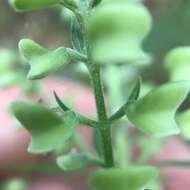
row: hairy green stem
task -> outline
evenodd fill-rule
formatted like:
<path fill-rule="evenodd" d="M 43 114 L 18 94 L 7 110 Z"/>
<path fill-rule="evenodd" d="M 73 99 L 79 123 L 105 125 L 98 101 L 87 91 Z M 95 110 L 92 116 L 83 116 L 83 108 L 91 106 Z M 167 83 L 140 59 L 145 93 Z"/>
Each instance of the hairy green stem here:
<path fill-rule="evenodd" d="M 86 11 L 81 14 L 76 15 L 78 19 L 84 38 L 85 50 L 87 58 L 86 64 L 89 70 L 91 78 L 94 91 L 95 100 L 96 104 L 98 119 L 98 128 L 100 131 L 102 142 L 102 147 L 104 158 L 104 163 L 105 167 L 112 167 L 115 165 L 114 164 L 111 135 L 111 129 L 109 120 L 107 116 L 104 99 L 102 82 L 101 81 L 100 70 L 100 66 L 95 64 L 93 64 L 91 56 L 91 49 L 88 36 L 86 18 L 90 15 L 89 11 Z"/>
<path fill-rule="evenodd" d="M 113 153 L 112 146 L 111 133 L 111 129 L 109 121 L 107 115 L 105 105 L 103 93 L 103 89 L 101 79 L 100 72 L 100 68 L 99 66 L 94 64 L 95 65 L 91 65 L 90 70 L 94 92 L 97 110 L 98 117 L 99 121 L 99 127 L 98 125 L 101 135 L 103 152 L 104 156 L 105 167 L 113 167 L 114 165 Z"/>

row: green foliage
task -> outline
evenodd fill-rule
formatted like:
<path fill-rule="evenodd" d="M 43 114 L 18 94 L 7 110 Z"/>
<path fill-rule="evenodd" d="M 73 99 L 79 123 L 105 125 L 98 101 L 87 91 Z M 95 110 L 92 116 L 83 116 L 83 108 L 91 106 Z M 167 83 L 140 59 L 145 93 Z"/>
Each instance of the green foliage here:
<path fill-rule="evenodd" d="M 93 0 L 93 2 L 92 6 L 94 7 L 98 5 L 100 3 L 101 3 L 102 0 Z"/>
<path fill-rule="evenodd" d="M 20 41 L 19 46 L 20 51 L 23 56 L 29 61 L 30 66 L 30 70 L 28 74 L 28 79 L 34 80 L 43 78 L 49 75 L 50 74 L 55 72 L 67 64 L 71 61 L 71 57 L 68 52 L 66 48 L 62 47 L 57 49 L 53 51 L 49 51 L 33 41 L 28 39 L 25 39 Z"/>
<path fill-rule="evenodd" d="M 74 15 L 71 21 L 71 32 L 72 44 L 75 49 L 82 53 L 86 52 L 85 51 L 84 37 L 81 30 L 81 27 L 75 16 Z"/>
<path fill-rule="evenodd" d="M 86 167 L 89 165 L 91 165 L 94 161 L 92 157 L 89 153 L 84 152 L 80 153 L 72 152 L 71 153 L 66 155 L 60 156 L 57 158 L 57 163 L 60 168 L 64 171 L 73 171 L 85 168 Z"/>
<path fill-rule="evenodd" d="M 58 4 L 72 11 L 71 25 L 70 30 L 73 49 L 64 47 L 60 47 L 51 51 L 43 47 L 37 43 L 29 39 L 20 40 L 19 47 L 20 52 L 27 62 L 29 62 L 30 68 L 28 75 L 28 79 L 34 80 L 43 78 L 63 68 L 68 64 L 72 62 L 82 62 L 86 67 L 91 80 L 94 92 L 97 111 L 97 120 L 94 120 L 74 111 L 66 106 L 61 100 L 55 92 L 54 93 L 58 108 L 49 109 L 41 105 L 35 103 L 17 102 L 13 103 L 11 107 L 12 112 L 20 123 L 31 133 L 31 141 L 28 150 L 33 153 L 45 153 L 53 151 L 57 158 L 57 164 L 64 171 L 72 171 L 93 165 L 104 166 L 105 170 L 99 170 L 92 176 L 90 181 L 93 187 L 98 190 L 138 190 L 143 188 L 155 178 L 158 172 L 155 167 L 134 165 L 129 163 L 129 153 L 131 142 L 130 134 L 126 134 L 128 125 L 124 126 L 124 120 L 119 120 L 125 115 L 134 126 L 155 137 L 163 137 L 180 133 L 175 117 L 178 109 L 188 95 L 190 88 L 190 81 L 180 81 L 166 84 L 154 89 L 142 96 L 142 87 L 140 77 L 135 81 L 139 72 L 139 68 L 146 63 L 150 62 L 150 56 L 143 51 L 142 44 L 149 33 L 152 25 L 152 18 L 147 8 L 140 3 L 141 0 L 120 0 L 116 1 L 110 0 L 36 0 L 32 1 L 20 0 L 10 0 L 11 5 L 18 11 L 29 11 L 44 8 Z M 175 49 L 166 56 L 165 64 L 170 74 L 170 78 L 173 80 L 189 79 L 190 66 L 189 65 L 190 51 L 188 46 Z M 93 139 L 96 151 L 89 151 L 90 148 L 81 143 L 81 139 L 73 135 L 78 124 L 82 124 L 94 128 Z M 109 65 L 115 63 L 104 72 L 104 76 L 111 101 L 110 112 L 117 108 L 118 110 L 109 117 L 104 98 L 103 87 L 104 83 L 101 80 L 101 68 Z M 152 142 L 150 147 L 147 141 L 142 141 L 137 134 L 138 142 L 144 142 L 141 144 L 144 150 L 139 157 L 139 161 L 146 161 L 148 158 L 160 144 L 158 141 Z M 178 115 L 177 120 L 180 127 L 185 138 L 189 139 L 189 111 Z M 128 86 L 123 84 L 126 78 L 124 70 L 129 68 L 129 66 L 133 67 L 135 75 Z M 6 70 L 10 66 L 8 65 L 0 65 L 0 72 Z M 111 127 L 114 123 L 117 127 L 112 135 Z M 127 95 L 123 96 L 123 91 L 127 91 Z M 116 143 L 113 150 L 113 143 Z M 125 67 L 125 63 L 130 64 Z M 66 147 L 63 151 L 62 147 Z"/>
<path fill-rule="evenodd" d="M 149 13 L 145 7 L 141 5 L 135 5 L 125 2 L 115 3 L 108 3 L 98 6 L 92 13 L 88 21 L 88 29 L 90 41 L 92 48 L 92 54 L 93 60 L 99 63 L 132 63 L 136 62 L 141 63 L 146 62 L 150 58 L 142 51 L 141 44 L 142 42 L 150 30 L 151 26 L 151 17 Z M 138 25 L 134 25 L 134 23 L 138 23 Z"/>
<path fill-rule="evenodd" d="M 124 169 L 119 169 L 113 168 L 115 169 L 101 170 L 96 172 L 91 178 L 90 183 L 94 186 L 96 190 L 123 190 L 139 190 L 139 189 L 144 187 L 145 188 L 147 183 L 154 179 L 157 175 L 157 169 L 153 167 L 149 166 L 131 166 Z"/>
<path fill-rule="evenodd" d="M 33 1 L 29 0 L 9 0 L 9 1 L 13 8 L 17 11 L 29 11 L 39 9 L 45 8 L 56 4 L 60 2 L 60 0 L 31 0 Z"/>
<path fill-rule="evenodd" d="M 21 77 L 18 77 L 20 73 L 19 74 L 15 72 L 14 68 L 17 58 L 17 57 L 14 51 L 8 49 L 2 48 L 0 50 L 0 88 L 3 88 L 11 86 L 13 84 L 17 83 L 20 78 Z"/>
<path fill-rule="evenodd" d="M 30 132 L 31 136 L 31 141 L 28 150 L 33 153 L 43 153 L 51 151 L 60 148 L 72 135 L 75 128 L 77 124 L 77 120 L 75 114 L 71 112 L 65 112 L 62 117 L 60 117 L 56 115 L 48 109 L 38 104 L 23 102 L 14 102 L 11 107 L 12 112 L 15 116 L 26 129 Z"/>
<path fill-rule="evenodd" d="M 179 126 L 181 130 L 181 133 L 184 138 L 184 139 L 189 140 L 190 140 L 190 110 L 185 110 L 187 111 L 178 114 L 177 117 L 177 121 Z"/>
<path fill-rule="evenodd" d="M 190 47 L 186 46 L 187 47 L 178 47 L 173 49 L 166 55 L 165 62 L 165 66 L 168 70 L 170 74 L 170 79 L 173 80 L 190 80 Z"/>
<path fill-rule="evenodd" d="M 8 180 L 5 182 L 4 182 L 3 186 L 3 190 L 26 190 L 27 184 L 25 180 L 20 178 L 15 178 Z"/>
<path fill-rule="evenodd" d="M 44 54 L 48 53 L 48 50 L 37 43 L 30 39 L 23 39 L 21 40 L 20 41 L 18 46 L 19 48 L 19 50 L 21 54 L 26 60 L 30 60 L 34 58 L 38 57 Z"/>
<path fill-rule="evenodd" d="M 153 90 L 143 97 L 136 102 L 132 104 L 127 108 L 126 112 L 129 119 L 135 126 L 147 133 L 157 137 L 161 137 L 174 134 L 178 134 L 180 132 L 176 123 L 175 118 L 175 114 L 177 110 L 187 96 L 189 92 L 190 88 L 190 82 L 181 81 L 167 84 Z"/>

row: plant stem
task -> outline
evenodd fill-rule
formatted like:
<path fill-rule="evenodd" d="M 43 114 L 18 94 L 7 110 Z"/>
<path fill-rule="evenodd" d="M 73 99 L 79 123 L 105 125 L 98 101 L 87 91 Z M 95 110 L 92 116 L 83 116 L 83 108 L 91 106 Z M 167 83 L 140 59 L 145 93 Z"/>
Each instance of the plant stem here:
<path fill-rule="evenodd" d="M 88 10 L 87 12 L 83 12 L 83 14 L 78 14 L 77 16 L 84 38 L 85 50 L 87 59 L 86 64 L 89 70 L 91 77 L 93 87 L 97 111 L 98 119 L 98 128 L 100 131 L 102 142 L 102 148 L 104 157 L 104 161 L 105 167 L 112 167 L 115 165 L 114 164 L 111 135 L 111 129 L 109 120 L 107 116 L 104 99 L 103 92 L 103 88 L 101 80 L 100 71 L 100 66 L 96 64 L 93 64 L 91 56 L 91 49 L 88 36 L 87 29 L 86 17 L 90 16 Z"/>
<path fill-rule="evenodd" d="M 105 105 L 103 93 L 103 89 L 101 79 L 100 72 L 100 68 L 98 65 L 94 64 L 90 66 L 90 70 L 94 92 L 96 104 L 97 111 L 99 123 L 99 128 L 101 135 L 102 142 L 102 146 L 104 157 L 105 166 L 108 167 L 113 167 L 114 165 L 113 153 L 112 146 L 111 133 L 111 129 L 109 121 L 107 115 Z"/>

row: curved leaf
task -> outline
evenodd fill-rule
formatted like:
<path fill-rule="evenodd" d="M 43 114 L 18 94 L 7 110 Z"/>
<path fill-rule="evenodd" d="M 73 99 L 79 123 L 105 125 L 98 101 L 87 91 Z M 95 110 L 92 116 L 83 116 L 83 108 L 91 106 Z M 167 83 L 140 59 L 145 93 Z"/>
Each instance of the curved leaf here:
<path fill-rule="evenodd" d="M 144 63 L 151 58 L 144 53 L 141 47 L 141 44 L 146 35 L 149 33 L 151 26 L 151 17 L 149 13 L 145 7 L 139 4 L 132 4 L 125 1 L 119 2 L 115 1 L 114 3 L 106 3 L 95 8 L 88 20 L 88 32 L 92 50 L 92 58 L 97 62 L 101 64 L 108 63 L 123 63 L 142 62 Z M 134 23 L 138 23 L 138 25 L 134 25 Z"/>
<path fill-rule="evenodd" d="M 182 113 L 178 114 L 177 119 L 178 124 L 181 130 L 181 133 L 182 135 L 186 140 L 190 140 L 190 110 L 188 110 Z"/>
<path fill-rule="evenodd" d="M 9 2 L 14 9 L 18 11 L 29 11 L 39 9 L 45 8 L 56 4 L 60 2 L 60 0 L 9 0 Z"/>
<path fill-rule="evenodd" d="M 40 45 L 34 41 L 30 39 L 24 39 L 20 40 L 20 41 L 18 45 L 19 49 L 19 50 L 21 54 L 25 59 L 30 60 L 33 58 L 40 56 L 46 53 L 48 53 L 48 50 Z"/>
<path fill-rule="evenodd" d="M 71 61 L 71 58 L 68 53 L 66 49 L 61 47 L 52 52 L 47 53 L 33 59 L 29 62 L 30 66 L 30 70 L 27 77 L 31 80 L 40 79 L 45 77 L 55 72 L 67 64 Z"/>
<path fill-rule="evenodd" d="M 165 60 L 165 66 L 169 72 L 171 81 L 172 80 L 190 80 L 190 61 L 190 47 L 188 46 L 184 46 L 186 47 L 178 47 L 173 49 L 166 55 Z"/>
<path fill-rule="evenodd" d="M 30 132 L 31 136 L 31 141 L 29 145 L 28 151 L 32 153 L 43 153 L 51 151 L 60 147 L 71 137 L 75 128 L 77 124 L 77 120 L 75 114 L 72 112 L 67 112 L 63 115 L 63 119 L 59 117 L 52 112 L 48 109 L 38 104 L 23 102 L 14 102 L 11 107 L 11 109 L 13 113 L 20 123 Z"/>
<path fill-rule="evenodd" d="M 149 134 L 159 137 L 176 134 L 178 134 L 179 130 L 175 120 L 175 114 L 177 110 L 188 94 L 190 89 L 190 83 L 186 81 L 176 82 L 167 84 L 153 90 L 133 104 L 130 104 L 126 111 L 129 120 L 138 128 Z"/>
<path fill-rule="evenodd" d="M 92 176 L 90 181 L 93 186 L 94 186 L 96 190 L 138 190 L 141 188 L 145 187 L 145 185 L 157 176 L 157 169 L 153 167 L 149 166 L 133 166 L 123 169 L 116 169 L 116 168 L 105 170 L 98 171 Z"/>

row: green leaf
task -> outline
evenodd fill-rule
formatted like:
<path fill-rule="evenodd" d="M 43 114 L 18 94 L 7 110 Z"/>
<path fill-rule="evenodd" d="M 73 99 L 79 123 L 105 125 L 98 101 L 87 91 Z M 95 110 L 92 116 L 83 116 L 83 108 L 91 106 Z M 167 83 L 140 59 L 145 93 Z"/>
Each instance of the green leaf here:
<path fill-rule="evenodd" d="M 188 46 L 184 47 L 178 47 L 173 49 L 166 55 L 165 60 L 165 66 L 169 72 L 171 81 L 172 80 L 190 80 L 190 61 L 190 47 Z"/>
<path fill-rule="evenodd" d="M 53 5 L 57 4 L 61 1 L 59 0 L 9 0 L 9 2 L 13 8 L 17 11 L 29 11 L 39 9 L 46 8 Z"/>
<path fill-rule="evenodd" d="M 102 0 L 93 0 L 92 8 L 93 7 L 94 7 L 101 3 Z"/>
<path fill-rule="evenodd" d="M 130 94 L 128 99 L 128 103 L 132 101 L 137 100 L 140 94 L 141 84 L 141 78 L 138 78 Z"/>
<path fill-rule="evenodd" d="M 15 178 L 8 180 L 4 182 L 2 186 L 3 186 L 2 189 L 5 190 L 26 190 L 27 186 L 27 183 L 24 179 L 20 178 Z"/>
<path fill-rule="evenodd" d="M 64 171 L 72 171 L 81 169 L 86 167 L 89 163 L 90 159 L 89 154 L 84 152 L 85 153 L 71 153 L 67 155 L 61 156 L 60 155 L 57 159 L 57 163 L 60 168 Z"/>
<path fill-rule="evenodd" d="M 73 47 L 81 53 L 84 53 L 85 52 L 85 48 L 83 34 L 82 34 L 80 26 L 76 18 L 76 17 L 73 16 L 73 17 L 71 21 L 71 35 L 72 43 Z"/>
<path fill-rule="evenodd" d="M 32 60 L 30 59 L 35 58 L 47 53 L 48 53 L 48 50 L 40 45 L 34 41 L 30 39 L 22 39 L 22 41 L 21 39 L 19 43 L 18 47 L 19 45 L 19 50 L 22 56 L 27 60 Z"/>
<path fill-rule="evenodd" d="M 158 172 L 156 168 L 149 166 L 132 166 L 124 169 L 116 169 L 116 168 L 104 170 L 97 171 L 91 178 L 90 183 L 91 181 L 92 186 L 94 186 L 96 190 L 138 190 L 141 188 L 145 187 L 146 184 L 156 177 Z"/>
<path fill-rule="evenodd" d="M 31 141 L 29 146 L 28 151 L 32 153 L 43 153 L 51 151 L 56 149 L 62 146 L 72 135 L 75 128 L 77 124 L 77 120 L 75 114 L 72 112 L 65 112 L 65 113 L 62 118 L 59 117 L 52 112 L 48 109 L 38 104 L 23 102 L 14 102 L 11 107 L 11 109 L 13 113 L 20 123 L 30 132 L 31 136 Z"/>
<path fill-rule="evenodd" d="M 101 158 L 103 154 L 102 146 L 102 142 L 101 144 L 102 140 L 101 134 L 99 130 L 100 129 L 95 129 L 93 132 L 93 143 L 96 150 L 96 151 Z"/>
<path fill-rule="evenodd" d="M 11 51 L 13 50 L 8 49 L 0 48 L 0 73 L 4 73 L 11 70 L 13 67 L 13 66 L 17 61 L 17 57 L 15 53 L 16 52 Z"/>
<path fill-rule="evenodd" d="M 13 71 L 9 71 L 5 72 L 1 74 L 0 75 L 0 88 L 4 88 L 9 87 L 15 85 L 18 81 L 19 83 L 20 77 L 21 76 L 17 73 Z"/>
<path fill-rule="evenodd" d="M 146 95 L 134 103 L 129 105 L 126 111 L 129 120 L 138 128 L 142 130 L 147 133 L 157 137 L 161 137 L 180 133 L 179 132 L 179 129 L 176 123 L 175 118 L 175 114 L 177 110 L 187 96 L 189 92 L 190 88 L 190 83 L 187 81 L 182 81 L 176 82 L 166 84 L 151 91 Z"/>
<path fill-rule="evenodd" d="M 108 64 L 113 63 L 147 63 L 151 58 L 141 49 L 142 42 L 146 36 L 149 32 L 151 27 L 151 17 L 147 9 L 143 5 L 137 4 L 132 4 L 125 1 L 119 2 L 115 1 L 115 3 L 106 3 L 95 8 L 88 20 L 88 31 L 89 39 L 92 50 L 92 57 L 94 61 L 101 64 L 108 63 Z M 138 24 L 133 25 L 137 22 Z"/>
<path fill-rule="evenodd" d="M 118 119 L 124 116 L 125 114 L 125 110 L 127 109 L 128 105 L 132 103 L 133 102 L 138 99 L 140 92 L 141 84 L 141 80 L 139 77 L 135 84 L 130 93 L 128 98 L 127 99 L 126 103 L 123 105 L 121 107 L 117 112 L 110 117 L 110 120 L 113 121 Z"/>
<path fill-rule="evenodd" d="M 184 139 L 189 140 L 190 140 L 190 110 L 188 110 L 186 111 L 181 113 L 177 115 L 177 122 L 181 130 L 181 135 L 182 135 Z"/>
<path fill-rule="evenodd" d="M 29 62 L 30 66 L 30 70 L 27 77 L 31 80 L 40 79 L 46 77 L 51 74 L 57 71 L 61 68 L 68 64 L 71 60 L 72 58 L 68 53 L 66 48 L 62 47 L 53 51 L 42 55 L 33 59 Z"/>

